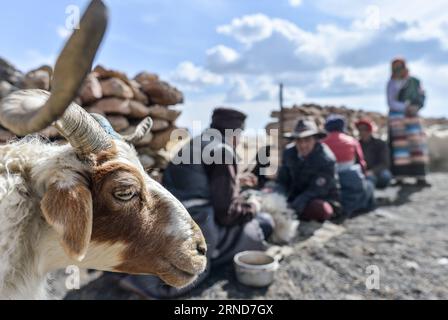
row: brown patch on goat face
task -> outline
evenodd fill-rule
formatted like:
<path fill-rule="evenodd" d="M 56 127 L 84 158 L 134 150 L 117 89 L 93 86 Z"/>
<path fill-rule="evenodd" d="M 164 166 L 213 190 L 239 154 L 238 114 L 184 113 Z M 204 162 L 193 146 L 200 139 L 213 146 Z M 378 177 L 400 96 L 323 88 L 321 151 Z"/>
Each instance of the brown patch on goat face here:
<path fill-rule="evenodd" d="M 161 188 L 156 183 L 144 178 L 134 167 L 118 162 L 110 162 L 96 168 L 93 177 L 93 222 L 92 243 L 112 243 L 120 242 L 127 245 L 115 267 L 115 271 L 137 274 L 154 274 L 159 276 L 168 283 L 175 286 L 182 286 L 191 282 L 205 268 L 205 257 L 197 251 L 198 246 L 206 247 L 200 230 L 185 210 L 180 210 L 173 207 L 171 199 L 166 197 L 167 191 L 161 192 Z M 184 220 L 178 220 L 185 223 L 177 226 L 174 214 L 177 210 L 180 214 L 185 214 Z M 120 194 L 127 195 L 128 199 L 124 200 L 119 198 Z"/>
<path fill-rule="evenodd" d="M 71 186 L 60 186 L 56 183 L 50 185 L 41 202 L 41 210 L 46 220 L 55 230 L 61 238 L 61 244 L 68 256 L 74 260 L 81 261 L 84 257 L 87 251 L 91 236 L 92 230 L 92 197 L 89 189 L 83 183 L 79 182 Z"/>
<path fill-rule="evenodd" d="M 112 147 L 106 150 L 100 151 L 96 156 L 96 162 L 97 166 L 102 164 L 113 159 L 115 159 L 118 153 L 118 150 L 116 145 L 114 141 L 111 141 L 112 145 Z"/>

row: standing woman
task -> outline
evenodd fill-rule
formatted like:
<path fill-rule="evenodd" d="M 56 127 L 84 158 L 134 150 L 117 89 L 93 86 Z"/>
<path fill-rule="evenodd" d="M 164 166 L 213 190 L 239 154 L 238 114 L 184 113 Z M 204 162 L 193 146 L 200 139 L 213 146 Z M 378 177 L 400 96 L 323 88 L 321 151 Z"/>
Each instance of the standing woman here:
<path fill-rule="evenodd" d="M 424 106 L 425 98 L 425 94 L 420 84 L 420 81 L 414 77 L 410 76 L 404 59 L 396 59 L 392 61 L 392 75 L 387 86 L 387 98 L 389 109 L 389 142 L 391 150 L 392 166 L 392 172 L 396 178 L 398 185 L 402 183 L 404 178 L 409 177 L 414 177 L 417 181 L 417 185 L 422 186 L 431 186 L 426 180 L 428 157 L 426 138 L 421 121 L 418 115 L 419 110 Z"/>

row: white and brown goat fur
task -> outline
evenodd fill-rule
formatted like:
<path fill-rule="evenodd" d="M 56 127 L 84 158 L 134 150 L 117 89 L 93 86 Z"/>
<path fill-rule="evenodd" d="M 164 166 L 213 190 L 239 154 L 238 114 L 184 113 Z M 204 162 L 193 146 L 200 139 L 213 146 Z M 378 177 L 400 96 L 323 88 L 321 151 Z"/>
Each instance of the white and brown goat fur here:
<path fill-rule="evenodd" d="M 88 113 L 72 102 L 90 69 L 107 24 L 107 10 L 101 0 L 92 0 L 81 21 L 80 29 L 74 31 L 58 58 L 53 75 L 51 93 L 41 90 L 19 90 L 0 100 L 0 125 L 20 136 L 34 134 L 52 124 L 69 143 L 65 145 L 50 144 L 31 135 L 0 147 L 0 299 L 37 299 L 46 297 L 46 276 L 48 272 L 73 265 L 86 268 L 135 274 L 154 274 L 171 286 L 180 287 L 190 284 L 206 267 L 206 245 L 202 232 L 179 201 L 164 188 L 145 173 L 131 144 L 141 140 L 151 130 L 151 118 L 144 119 L 132 135 L 122 136 L 113 131 L 106 119 Z"/>
<path fill-rule="evenodd" d="M 116 154 L 98 167 L 79 160 L 71 145 L 56 145 L 46 143 L 37 138 L 29 138 L 0 147 L 0 299 L 23 299 L 46 298 L 46 276 L 48 272 L 71 265 L 111 271 L 160 274 L 167 281 L 175 285 L 183 285 L 204 269 L 204 258 L 196 252 L 198 244 L 204 246 L 202 236 L 196 226 L 180 203 L 156 182 L 147 177 L 132 147 L 122 141 L 116 141 Z M 51 224 L 41 208 L 43 199 L 48 198 L 65 205 L 60 207 L 55 214 L 64 217 L 73 209 L 65 206 L 71 204 L 64 201 L 54 190 L 48 191 L 55 183 L 59 189 L 76 191 L 81 176 L 89 180 L 88 184 L 96 183 L 90 177 L 107 167 L 111 168 L 113 174 L 120 172 L 120 167 L 125 169 L 134 168 L 134 175 L 140 175 L 147 190 L 141 190 L 153 203 L 154 207 L 141 208 L 125 217 L 114 217 L 115 212 L 96 212 L 100 205 L 95 203 L 106 199 L 92 199 L 94 204 L 93 217 L 87 217 L 86 222 L 92 224 L 89 239 L 79 239 L 89 243 L 78 252 L 75 244 L 73 249 L 60 238 L 63 231 L 56 229 L 70 227 L 61 224 L 78 224 L 76 234 L 83 234 L 82 216 L 76 217 L 76 221 L 67 220 Z M 74 207 L 83 202 L 82 193 L 77 193 Z M 100 210 L 112 211 L 104 202 Z M 141 225 L 137 230 L 132 230 L 133 225 Z M 74 242 L 78 239 L 64 239 Z M 126 232 L 120 233 L 123 228 Z"/>

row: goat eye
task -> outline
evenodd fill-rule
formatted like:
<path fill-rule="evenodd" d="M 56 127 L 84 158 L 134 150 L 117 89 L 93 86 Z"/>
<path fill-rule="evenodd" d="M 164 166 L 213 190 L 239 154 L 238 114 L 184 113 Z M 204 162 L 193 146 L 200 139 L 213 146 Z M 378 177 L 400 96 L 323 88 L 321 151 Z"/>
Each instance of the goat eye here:
<path fill-rule="evenodd" d="M 132 199 L 136 194 L 133 190 L 127 190 L 125 191 L 118 191 L 113 194 L 116 199 L 123 201 L 128 201 Z"/>

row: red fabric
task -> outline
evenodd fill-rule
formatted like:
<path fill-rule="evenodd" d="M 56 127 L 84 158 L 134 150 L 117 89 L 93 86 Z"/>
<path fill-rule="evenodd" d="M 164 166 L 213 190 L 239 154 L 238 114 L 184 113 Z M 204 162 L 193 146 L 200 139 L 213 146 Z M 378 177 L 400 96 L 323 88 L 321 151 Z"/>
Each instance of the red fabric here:
<path fill-rule="evenodd" d="M 339 132 L 330 132 L 326 138 L 322 140 L 332 151 L 335 155 L 336 159 L 338 163 L 353 161 L 360 164 L 365 173 L 367 167 L 361 145 L 358 140 L 346 134 Z"/>
<path fill-rule="evenodd" d="M 322 200 L 317 199 L 312 201 L 306 206 L 304 211 L 302 215 L 301 214 L 301 219 L 305 220 L 309 220 L 324 221 L 330 219 L 331 217 L 334 213 L 333 207 L 327 202 Z"/>

